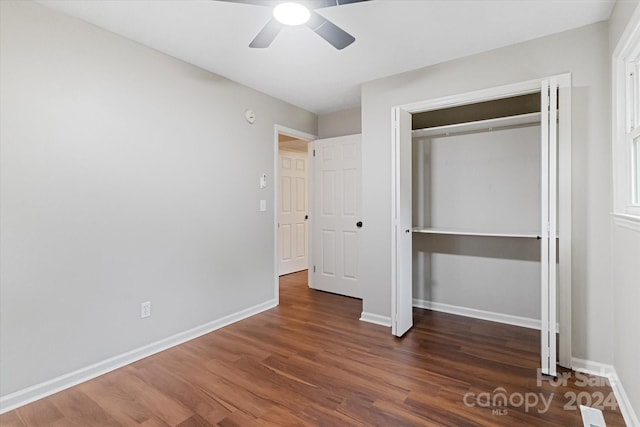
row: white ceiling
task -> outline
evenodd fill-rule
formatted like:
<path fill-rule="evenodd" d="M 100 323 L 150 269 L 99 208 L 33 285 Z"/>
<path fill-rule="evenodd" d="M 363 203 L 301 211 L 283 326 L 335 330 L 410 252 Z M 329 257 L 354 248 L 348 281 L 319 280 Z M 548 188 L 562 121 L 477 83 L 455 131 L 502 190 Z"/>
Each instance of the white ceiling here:
<path fill-rule="evenodd" d="M 287 27 L 267 49 L 249 49 L 248 44 L 272 15 L 268 7 L 208 0 L 41 0 L 38 2 L 245 85 L 313 112 L 321 114 L 358 106 L 360 102 L 360 84 L 379 78 L 586 25 L 608 19 L 616 0 L 377 0 L 322 9 L 318 12 L 356 37 L 356 42 L 339 52 L 306 27 Z"/>

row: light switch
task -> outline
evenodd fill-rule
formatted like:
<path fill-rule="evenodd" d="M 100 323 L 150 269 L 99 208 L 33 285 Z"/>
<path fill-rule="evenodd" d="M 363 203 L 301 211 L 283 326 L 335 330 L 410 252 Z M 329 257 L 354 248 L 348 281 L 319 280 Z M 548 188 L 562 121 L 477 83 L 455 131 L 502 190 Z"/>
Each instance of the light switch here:
<path fill-rule="evenodd" d="M 260 211 L 265 212 L 267 208 L 266 200 L 262 199 L 264 200 L 260 200 Z"/>

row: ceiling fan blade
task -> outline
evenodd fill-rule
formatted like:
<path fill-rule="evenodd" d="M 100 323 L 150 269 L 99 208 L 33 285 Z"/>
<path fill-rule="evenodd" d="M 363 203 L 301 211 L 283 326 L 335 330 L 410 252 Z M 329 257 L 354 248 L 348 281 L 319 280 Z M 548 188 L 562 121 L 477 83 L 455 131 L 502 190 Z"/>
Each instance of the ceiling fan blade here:
<path fill-rule="evenodd" d="M 274 6 L 275 2 L 272 0 L 215 0 L 217 1 L 235 3 L 248 4 L 261 6 L 270 7 Z"/>
<path fill-rule="evenodd" d="M 342 5 L 361 2 L 368 1 L 370 0 L 309 0 L 310 5 L 310 9 L 316 9 Z"/>
<path fill-rule="evenodd" d="M 251 42 L 249 46 L 251 48 L 265 48 L 269 46 L 273 41 L 283 27 L 283 24 L 279 23 L 275 18 L 271 18 L 267 23 Z"/>
<path fill-rule="evenodd" d="M 337 0 L 338 4 L 341 5 L 355 3 L 367 1 L 370 1 L 368 0 Z"/>
<path fill-rule="evenodd" d="M 339 50 L 343 49 L 351 44 L 355 41 L 354 37 L 334 24 L 323 17 L 312 11 L 310 20 L 305 24 L 317 34 Z"/>

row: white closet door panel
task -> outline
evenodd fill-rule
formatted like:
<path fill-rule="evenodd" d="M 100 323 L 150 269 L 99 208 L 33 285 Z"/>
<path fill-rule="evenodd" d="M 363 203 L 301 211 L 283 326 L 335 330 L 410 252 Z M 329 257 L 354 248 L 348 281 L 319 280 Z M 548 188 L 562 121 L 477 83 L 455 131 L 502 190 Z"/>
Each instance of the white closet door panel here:
<path fill-rule="evenodd" d="M 557 316 L 557 223 L 558 216 L 557 207 L 557 195 L 558 181 L 557 177 L 558 165 L 557 145 L 558 141 L 558 129 L 557 125 L 558 115 L 557 107 L 558 103 L 558 85 L 556 81 L 552 79 L 550 85 L 549 132 L 549 262 L 549 296 L 548 307 L 549 318 L 548 322 L 549 328 L 549 375 L 556 376 L 557 346 L 556 334 Z"/>
<path fill-rule="evenodd" d="M 396 281 L 395 292 L 392 296 L 392 333 L 397 336 L 402 336 L 413 326 L 412 261 L 412 247 L 412 160 L 411 114 L 399 108 L 394 109 L 396 127 L 394 139 L 395 143 L 394 152 L 396 184 L 395 193 L 395 202 L 396 210 L 394 214 L 395 225 L 393 244 L 397 247 L 394 272 Z"/>
<path fill-rule="evenodd" d="M 549 82 L 543 81 L 541 89 L 541 110 L 542 114 L 541 123 L 541 232 L 541 350 L 541 365 L 542 373 L 549 374 L 550 368 L 549 349 L 549 326 L 548 322 L 549 310 L 548 278 L 549 276 L 549 216 L 548 218 L 549 187 Z"/>
<path fill-rule="evenodd" d="M 556 338 L 557 299 L 556 295 L 557 289 L 556 275 L 557 211 L 557 81 L 542 81 L 541 96 L 542 120 L 541 125 L 541 210 L 542 214 L 541 229 L 541 354 L 541 369 L 543 374 L 556 376 L 556 361 L 557 357 Z"/>

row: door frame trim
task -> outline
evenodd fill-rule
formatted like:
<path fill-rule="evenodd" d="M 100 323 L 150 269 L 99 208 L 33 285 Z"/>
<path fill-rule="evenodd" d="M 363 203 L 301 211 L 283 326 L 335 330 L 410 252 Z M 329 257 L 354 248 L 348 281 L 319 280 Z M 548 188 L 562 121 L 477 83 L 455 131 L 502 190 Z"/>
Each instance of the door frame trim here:
<path fill-rule="evenodd" d="M 397 152 L 401 141 L 411 129 L 399 129 L 399 114 L 401 110 L 411 114 L 444 108 L 536 92 L 540 90 L 542 82 L 546 80 L 556 80 L 558 84 L 560 109 L 558 129 L 558 163 L 559 167 L 558 182 L 558 225 L 561 232 L 559 240 L 559 256 L 563 261 L 558 271 L 560 285 L 558 296 L 560 335 L 559 362 L 562 367 L 571 367 L 572 352 L 571 333 L 571 267 L 572 263 L 571 246 L 572 219 L 571 199 L 571 72 L 558 75 L 549 76 L 517 83 L 479 90 L 395 106 L 391 108 L 391 238 L 392 243 L 391 252 L 391 319 L 394 326 L 397 313 L 398 273 L 396 263 L 398 251 L 397 242 L 397 189 L 398 183 L 396 167 Z"/>
<path fill-rule="evenodd" d="M 313 150 L 313 142 L 318 136 L 309 133 L 277 124 L 274 124 L 274 131 L 273 160 L 273 168 L 274 172 L 273 177 L 273 192 L 272 207 L 274 220 L 273 225 L 274 246 L 273 253 L 274 281 L 274 298 L 277 304 L 279 304 L 279 287 L 278 236 L 278 202 L 279 192 L 278 188 L 279 176 L 279 135 L 283 135 L 307 141 L 309 149 Z M 311 244 L 312 217 L 309 217 L 308 228 L 307 252 L 310 263 L 312 259 Z M 313 163 L 308 155 L 309 160 L 307 163 L 308 167 L 307 174 L 308 172 L 307 186 L 308 190 L 313 188 L 312 181 Z M 307 190 L 308 210 L 312 212 L 312 201 Z M 312 280 L 312 275 L 308 274 L 309 285 Z"/>

